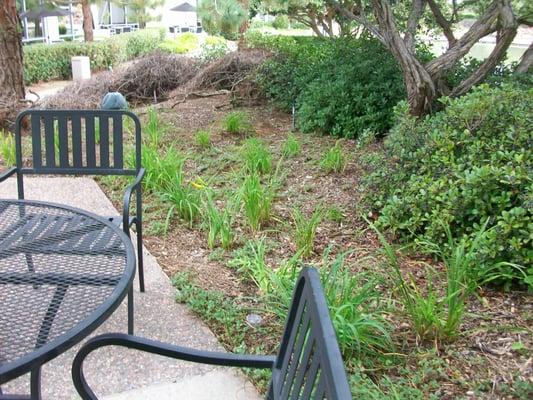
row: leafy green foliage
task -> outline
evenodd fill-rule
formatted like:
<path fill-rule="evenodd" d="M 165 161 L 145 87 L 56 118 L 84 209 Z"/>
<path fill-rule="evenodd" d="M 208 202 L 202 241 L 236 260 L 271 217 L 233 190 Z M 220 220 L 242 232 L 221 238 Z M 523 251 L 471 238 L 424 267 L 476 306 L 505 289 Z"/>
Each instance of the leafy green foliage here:
<path fill-rule="evenodd" d="M 201 51 L 199 57 L 202 60 L 206 62 L 211 62 L 223 57 L 229 50 L 227 42 L 224 38 L 216 36 L 208 36 L 205 40 L 201 47 Z"/>
<path fill-rule="evenodd" d="M 271 287 L 269 277 L 271 271 L 270 267 L 266 264 L 266 241 L 264 237 L 263 238 L 248 241 L 243 248 L 239 249 L 234 252 L 234 257 L 228 263 L 229 266 L 236 269 L 240 273 L 247 279 L 255 283 L 263 295 L 267 295 L 269 292 Z"/>
<path fill-rule="evenodd" d="M 372 225 L 383 247 L 391 270 L 391 275 L 399 294 L 405 310 L 411 320 L 414 330 L 421 339 L 441 341 L 454 339 L 458 336 L 460 324 L 464 314 L 465 302 L 481 282 L 479 277 L 471 266 L 475 261 L 477 252 L 485 232 L 486 223 L 470 242 L 466 237 L 459 241 L 453 238 L 449 226 L 441 222 L 445 231 L 448 239 L 446 251 L 440 245 L 426 241 L 418 241 L 419 245 L 425 247 L 428 252 L 439 255 L 443 260 L 445 268 L 445 278 L 438 279 L 446 282 L 445 292 L 443 296 L 439 296 L 439 290 L 434 285 L 438 273 L 428 268 L 428 283 L 424 291 L 411 274 L 405 279 L 400 268 L 400 264 L 395 251 L 382 234 Z"/>
<path fill-rule="evenodd" d="M 69 79 L 71 75 L 71 57 L 76 56 L 89 56 L 92 70 L 104 70 L 123 62 L 154 51 L 162 39 L 159 31 L 149 30 L 142 31 L 118 35 L 102 41 L 86 43 L 72 42 L 67 42 L 50 45 L 46 44 L 35 44 L 24 46 L 24 73 L 25 83 L 29 85 L 41 81 L 47 81 L 55 79 Z"/>
<path fill-rule="evenodd" d="M 355 39 L 283 38 L 274 38 L 266 36 L 254 39 L 254 34 L 247 37 L 249 44 L 274 50 L 276 56 L 265 63 L 259 72 L 258 80 L 266 96 L 288 111 L 296 99 L 297 121 L 302 131 L 307 132 L 317 131 L 343 137 L 355 138 L 366 128 L 382 134 L 392 126 L 394 105 L 405 96 L 402 75 L 392 56 L 377 40 L 366 38 Z"/>
<path fill-rule="evenodd" d="M 201 148 L 207 148 L 211 147 L 211 134 L 209 131 L 199 129 L 195 134 L 195 141 L 197 145 Z"/>
<path fill-rule="evenodd" d="M 346 165 L 346 156 L 343 151 L 338 141 L 334 146 L 327 150 L 320 162 L 320 167 L 325 171 L 329 173 L 331 172 L 335 172 L 337 173 L 343 171 Z"/>
<path fill-rule="evenodd" d="M 167 226 L 171 217 L 175 214 L 189 223 L 190 227 L 200 213 L 201 201 L 201 193 L 199 190 L 184 182 L 182 173 L 176 173 L 171 181 L 166 186 L 162 194 L 162 200 L 170 202 L 170 207 L 167 216 Z"/>
<path fill-rule="evenodd" d="M 14 166 L 16 162 L 16 151 L 14 135 L 13 135 L 8 132 L 0 132 L 0 153 L 2 156 L 4 166 L 9 167 Z"/>
<path fill-rule="evenodd" d="M 209 34 L 222 36 L 229 40 L 236 40 L 240 26 L 248 17 L 248 12 L 244 8 L 241 3 L 236 0 L 199 0 L 197 11 L 202 23 L 202 25 Z"/>
<path fill-rule="evenodd" d="M 273 28 L 278 29 L 288 29 L 289 27 L 289 19 L 286 15 L 280 14 L 282 15 L 277 15 L 272 23 Z"/>
<path fill-rule="evenodd" d="M 256 138 L 249 138 L 244 143 L 241 152 L 241 156 L 246 170 L 250 173 L 267 173 L 271 171 L 272 163 L 272 156 L 269 150 L 266 146 L 264 142 Z"/>
<path fill-rule="evenodd" d="M 297 156 L 301 151 L 301 146 L 297 138 L 294 134 L 290 133 L 287 137 L 282 147 L 282 154 L 283 156 L 288 158 Z"/>
<path fill-rule="evenodd" d="M 160 120 L 159 116 L 156 110 L 152 107 L 148 107 L 147 112 L 148 116 L 148 120 L 144 126 L 143 132 L 147 134 L 148 138 L 148 145 L 155 149 L 159 148 L 162 138 L 165 133 L 165 128 Z"/>
<path fill-rule="evenodd" d="M 292 214 L 295 227 L 294 235 L 295 239 L 296 249 L 303 257 L 307 257 L 311 255 L 314 249 L 314 242 L 316 234 L 316 231 L 323 217 L 323 210 L 319 207 L 317 207 L 310 217 L 302 213 L 299 209 L 295 209 Z"/>
<path fill-rule="evenodd" d="M 247 221 L 253 231 L 257 231 L 262 226 L 268 223 L 270 219 L 271 207 L 274 196 L 273 188 L 270 186 L 261 184 L 260 176 L 256 173 L 253 173 L 245 177 L 241 190 L 241 196 Z"/>
<path fill-rule="evenodd" d="M 180 54 L 184 54 L 194 50 L 199 47 L 199 40 L 197 35 L 191 32 L 186 32 L 175 37 L 171 39 L 167 39 L 161 43 L 157 46 L 162 50 L 169 53 Z"/>
<path fill-rule="evenodd" d="M 530 265 L 533 255 L 532 237 L 533 223 L 531 160 L 533 156 L 531 142 L 531 127 L 533 123 L 533 91 L 513 84 L 506 84 L 496 88 L 481 86 L 459 99 L 445 100 L 447 109 L 423 120 L 418 121 L 409 116 L 405 103 L 398 110 L 398 122 L 385 142 L 385 154 L 374 155 L 371 163 L 375 168 L 366 180 L 366 202 L 380 210 L 379 226 L 391 229 L 407 240 L 422 236 L 428 241 L 447 247 L 447 234 L 442 226 L 449 226 L 453 236 L 459 239 L 470 238 L 469 244 L 485 222 L 489 221 L 481 242 L 476 249 L 476 259 L 470 267 L 496 275 L 502 283 L 517 280 L 533 284 L 532 271 L 527 272 L 511 265 Z M 497 271 L 492 268 L 495 264 L 500 265 Z"/>
<path fill-rule="evenodd" d="M 228 114 L 225 117 L 222 121 L 222 126 L 225 131 L 232 134 L 249 134 L 253 132 L 253 127 L 249 117 L 245 112 L 236 111 Z"/>
<path fill-rule="evenodd" d="M 232 246 L 234 239 L 234 233 L 232 227 L 233 219 L 236 213 L 233 206 L 229 201 L 224 210 L 219 210 L 215 204 L 212 194 L 208 193 L 203 203 L 202 212 L 204 224 L 207 229 L 207 239 L 209 248 L 213 248 L 216 244 L 218 239 L 220 239 L 221 248 L 228 249 Z"/>

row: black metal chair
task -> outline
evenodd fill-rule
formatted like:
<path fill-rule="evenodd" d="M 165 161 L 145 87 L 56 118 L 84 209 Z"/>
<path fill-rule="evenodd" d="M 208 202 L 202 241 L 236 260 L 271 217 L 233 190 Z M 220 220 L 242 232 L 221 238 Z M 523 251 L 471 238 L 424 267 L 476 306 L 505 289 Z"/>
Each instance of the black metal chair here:
<path fill-rule="evenodd" d="M 19 114 L 16 121 L 16 166 L 0 174 L 0 183 L 16 173 L 19 199 L 24 199 L 24 185 L 23 176 L 27 174 L 94 175 L 135 176 L 135 180 L 126 188 L 123 200 L 122 217 L 109 217 L 110 221 L 122 225 L 125 233 L 130 237 L 130 227 L 135 224 L 137 236 L 138 266 L 140 289 L 143 293 L 145 289 L 144 282 L 142 244 L 142 209 L 141 184 L 145 172 L 141 165 L 141 126 L 138 117 L 131 112 L 123 110 L 52 110 L 30 109 Z M 124 161 L 124 118 L 130 118 L 134 124 L 135 167 L 131 169 L 126 167 Z M 26 120 L 31 131 L 31 166 L 25 165 L 22 152 L 22 144 L 23 124 Z M 136 216 L 130 216 L 130 202 L 134 192 L 136 196 Z"/>
<path fill-rule="evenodd" d="M 177 359 L 214 365 L 271 369 L 272 373 L 267 399 L 275 400 L 288 399 L 315 399 L 348 400 L 351 396 L 342 359 L 317 271 L 312 268 L 305 268 L 301 273 L 294 291 L 278 356 L 248 355 L 203 351 L 177 346 L 126 334 L 112 333 L 98 336 L 88 341 L 80 350 L 74 360 L 72 368 L 73 382 L 83 400 L 98 399 L 87 383 L 83 371 L 83 363 L 87 356 L 96 349 L 108 346 L 120 346 Z"/>

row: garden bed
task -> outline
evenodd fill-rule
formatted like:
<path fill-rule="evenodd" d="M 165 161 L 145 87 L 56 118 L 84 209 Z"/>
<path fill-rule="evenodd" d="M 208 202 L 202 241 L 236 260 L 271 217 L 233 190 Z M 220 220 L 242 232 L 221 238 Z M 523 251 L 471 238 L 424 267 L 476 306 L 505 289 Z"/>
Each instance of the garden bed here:
<path fill-rule="evenodd" d="M 363 217 L 374 218 L 361 207 L 360 179 L 366 171 L 360 160 L 378 143 L 360 149 L 355 141 L 343 140 L 339 142 L 331 137 L 290 133 L 291 117 L 265 106 L 242 109 L 249 117 L 253 128 L 246 133 L 228 133 L 222 122 L 232 110 L 226 96 L 192 99 L 171 108 L 172 102 L 157 105 L 160 135 L 157 146 L 161 151 L 172 147 L 185 158 L 181 184 L 203 193 L 210 189 L 217 209 L 223 210 L 240 189 L 243 176 L 243 146 L 248 135 L 259 138 L 272 155 L 270 172 L 261 174 L 261 182 L 267 186 L 275 174 L 277 187 L 268 220 L 257 229 L 251 229 L 242 206 L 235 209 L 231 224 L 233 235 L 232 243 L 224 250 L 218 238 L 211 249 L 208 243 L 205 203 L 193 218 L 183 218 L 177 211 L 168 213 L 173 203 L 148 188 L 145 192 L 145 245 L 176 284 L 179 300 L 188 304 L 210 327 L 229 351 L 274 352 L 281 329 L 281 320 L 266 293 L 270 284 L 254 279 L 250 265 L 277 270 L 288 263 L 298 250 L 295 235 L 298 209 L 308 221 L 316 209 L 322 210 L 311 253 L 298 258 L 298 265 L 309 264 L 325 268 L 340 254 L 344 254 L 344 268 L 363 285 L 373 281 L 376 294 L 367 298 L 368 312 L 385 325 L 393 345 L 388 352 L 378 342 L 375 346 L 342 344 L 354 394 L 367 398 L 529 398 L 533 388 L 532 341 L 533 300 L 530 295 L 520 292 L 506 292 L 484 288 L 468 299 L 464 319 L 455 341 L 421 341 L 416 335 L 402 309 L 379 239 Z M 425 287 L 428 277 L 423 263 L 430 263 L 436 271 L 442 271 L 443 265 L 426 257 L 403 253 L 399 266 Z M 347 159 L 338 172 L 327 172 L 323 159 L 325 154 L 336 146 Z M 102 186 L 118 206 L 121 196 L 115 181 L 103 180 Z M 288 157 L 285 145 L 289 135 L 299 143 L 301 151 Z M 198 139 L 197 129 L 209 132 L 210 145 Z M 246 321 L 249 314 L 258 314 L 262 320 L 259 326 Z M 265 375 L 251 375 L 260 388 L 264 389 Z M 365 341 L 380 336 L 370 329 Z M 139 110 L 146 119 L 155 113 Z M 435 281 L 435 287 L 444 287 L 443 282 Z M 338 286 L 346 282 L 338 278 Z"/>

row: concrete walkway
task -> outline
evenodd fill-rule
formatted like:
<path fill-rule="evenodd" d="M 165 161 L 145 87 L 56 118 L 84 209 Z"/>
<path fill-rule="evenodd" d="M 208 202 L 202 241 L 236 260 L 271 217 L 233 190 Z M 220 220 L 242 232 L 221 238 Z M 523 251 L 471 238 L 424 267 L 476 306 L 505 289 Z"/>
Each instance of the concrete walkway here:
<path fill-rule="evenodd" d="M 252 384 L 237 370 L 176 361 L 119 348 L 111 348 L 96 351 L 87 360 L 85 369 L 87 378 L 98 396 L 110 396 L 114 400 L 133 399 L 159 400 L 174 399 L 215 399 L 228 400 L 247 399 L 254 400 L 260 398 Z M 223 350 L 210 330 L 184 306 L 174 302 L 174 291 L 168 278 L 162 271 L 155 258 L 145 251 L 145 271 L 146 293 L 139 293 L 137 278 L 135 284 L 135 331 L 137 335 L 186 346 L 209 350 Z M 25 178 L 25 198 L 67 204 L 102 215 L 118 214 L 111 203 L 93 180 L 88 178 Z M 77 395 L 71 381 L 70 368 L 79 344 L 44 366 L 42 376 L 43 398 L 47 400 L 76 399 Z M 127 332 L 126 306 L 125 301 L 111 317 L 94 333 Z M 24 376 L 3 386 L 4 393 L 29 393 L 29 376 Z M 16 183 L 13 178 L 0 184 L 0 198 L 16 198 Z"/>

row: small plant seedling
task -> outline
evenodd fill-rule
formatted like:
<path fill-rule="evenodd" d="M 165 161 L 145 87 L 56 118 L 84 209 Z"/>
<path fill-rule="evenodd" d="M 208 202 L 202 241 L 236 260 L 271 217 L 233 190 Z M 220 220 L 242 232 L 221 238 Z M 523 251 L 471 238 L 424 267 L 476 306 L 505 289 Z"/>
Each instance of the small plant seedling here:
<path fill-rule="evenodd" d="M 272 157 L 270 152 L 262 141 L 256 138 L 248 138 L 243 145 L 241 155 L 247 171 L 253 173 L 266 173 L 270 172 L 272 165 Z"/>
<path fill-rule="evenodd" d="M 253 231 L 257 231 L 261 226 L 267 223 L 270 219 L 271 206 L 273 199 L 273 189 L 269 187 L 265 187 L 261 184 L 259 175 L 255 173 L 246 177 L 241 190 L 241 194 L 245 213 L 248 223 Z"/>
<path fill-rule="evenodd" d="M 157 112 L 153 107 L 148 107 L 148 120 L 143 131 L 147 133 L 149 142 L 147 144 L 156 149 L 160 146 L 160 142 L 164 132 L 162 124 L 160 121 L 159 116 Z"/>
<path fill-rule="evenodd" d="M 251 134 L 253 131 L 253 127 L 250 120 L 249 116 L 245 113 L 240 111 L 236 111 L 230 113 L 223 119 L 222 124 L 224 130 L 229 133 L 234 134 Z"/>
<path fill-rule="evenodd" d="M 318 206 L 310 217 L 305 215 L 298 209 L 294 210 L 293 214 L 292 214 L 295 226 L 295 232 L 294 232 L 296 247 L 297 251 L 304 257 L 308 257 L 312 254 L 314 247 L 314 242 L 317 229 L 323 217 L 323 210 Z"/>
<path fill-rule="evenodd" d="M 283 156 L 288 158 L 297 156 L 300 152 L 301 151 L 301 147 L 299 142 L 295 135 L 291 133 L 287 137 L 287 138 L 284 143 L 282 149 L 282 154 Z"/>
<path fill-rule="evenodd" d="M 197 130 L 195 136 L 195 140 L 198 147 L 205 149 L 211 147 L 211 134 L 209 131 L 205 130 Z"/>
<path fill-rule="evenodd" d="M 320 167 L 325 171 L 329 173 L 333 172 L 337 173 L 343 171 L 347 163 L 346 156 L 343 151 L 341 147 L 339 142 L 338 142 L 326 152 L 322 159 L 320 163 Z"/>
<path fill-rule="evenodd" d="M 343 210 L 337 206 L 331 206 L 326 209 L 325 214 L 326 219 L 332 222 L 340 223 L 344 220 Z"/>
<path fill-rule="evenodd" d="M 5 166 L 8 167 L 15 165 L 16 161 L 16 152 L 15 141 L 14 136 L 7 132 L 4 133 L 0 132 L 0 151 L 2 155 L 3 161 Z"/>

